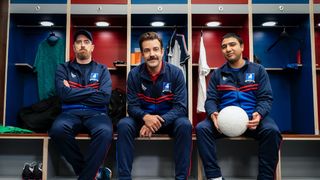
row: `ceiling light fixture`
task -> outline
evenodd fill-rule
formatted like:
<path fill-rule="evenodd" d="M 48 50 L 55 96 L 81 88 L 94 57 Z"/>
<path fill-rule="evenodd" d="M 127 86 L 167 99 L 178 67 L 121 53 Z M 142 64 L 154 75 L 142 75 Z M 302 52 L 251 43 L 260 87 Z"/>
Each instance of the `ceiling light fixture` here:
<path fill-rule="evenodd" d="M 210 21 L 212 22 L 207 22 L 206 25 L 208 27 L 217 27 L 221 25 L 221 22 L 217 21 Z"/>
<path fill-rule="evenodd" d="M 44 26 L 49 27 L 54 25 L 54 23 L 50 21 L 42 21 L 40 22 L 41 26 Z"/>
<path fill-rule="evenodd" d="M 165 25 L 165 23 L 161 21 L 155 21 L 151 23 L 150 22 L 151 26 L 156 27 L 161 27 Z"/>
<path fill-rule="evenodd" d="M 97 25 L 95 26 L 102 27 L 107 27 L 111 24 L 109 23 L 104 21 L 100 21 L 95 23 Z"/>
<path fill-rule="evenodd" d="M 277 22 L 273 21 L 269 21 L 262 23 L 262 26 L 268 27 L 272 26 L 276 26 Z"/>

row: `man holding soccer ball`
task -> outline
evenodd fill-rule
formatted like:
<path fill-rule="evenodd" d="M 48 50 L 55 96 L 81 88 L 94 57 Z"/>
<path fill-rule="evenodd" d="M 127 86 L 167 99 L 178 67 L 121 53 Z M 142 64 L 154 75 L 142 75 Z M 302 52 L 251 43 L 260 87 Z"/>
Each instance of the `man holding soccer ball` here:
<path fill-rule="evenodd" d="M 196 127 L 197 140 L 199 152 L 202 160 L 206 176 L 208 180 L 223 180 L 220 168 L 217 163 L 216 150 L 216 139 L 225 137 L 219 129 L 217 118 L 220 110 L 228 106 L 236 106 L 240 107 L 247 113 L 249 120 L 244 136 L 252 137 L 259 142 L 259 165 L 258 180 L 273 180 L 275 176 L 275 171 L 278 160 L 278 152 L 282 138 L 279 129 L 273 119 L 268 116 L 273 101 L 271 85 L 266 71 L 261 65 L 244 60 L 242 55 L 244 48 L 243 41 L 241 37 L 233 33 L 229 33 L 223 36 L 221 44 L 222 53 L 227 61 L 223 66 L 213 72 L 209 84 L 205 106 L 207 118 L 198 124 Z"/>

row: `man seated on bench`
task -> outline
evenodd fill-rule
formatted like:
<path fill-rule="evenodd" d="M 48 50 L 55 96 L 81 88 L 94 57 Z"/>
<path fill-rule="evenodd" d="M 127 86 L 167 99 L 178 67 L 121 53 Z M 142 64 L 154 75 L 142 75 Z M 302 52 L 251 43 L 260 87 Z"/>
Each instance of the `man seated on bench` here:
<path fill-rule="evenodd" d="M 49 134 L 55 145 L 59 148 L 60 152 L 72 166 L 79 180 L 95 180 L 98 173 L 99 168 L 103 162 L 112 141 L 112 122 L 108 115 L 106 114 L 111 95 L 111 81 L 110 74 L 106 66 L 95 62 L 92 58 L 92 53 L 94 49 L 93 40 L 91 33 L 85 30 L 80 30 L 74 33 L 73 49 L 75 54 L 75 60 L 67 62 L 59 66 L 56 72 L 56 85 L 57 93 L 62 101 L 62 112 L 54 122 L 49 132 Z M 75 136 L 83 130 L 88 131 L 91 138 L 87 154 L 83 156 L 77 143 Z M 107 172 L 103 170 L 101 172 Z"/>
<path fill-rule="evenodd" d="M 201 122 L 196 126 L 197 141 L 199 153 L 201 157 L 207 179 L 212 180 L 223 180 L 219 165 L 217 164 L 216 149 L 216 139 L 223 137 L 223 134 L 220 133 L 217 121 L 218 112 L 226 106 L 238 106 L 244 109 L 249 117 L 248 129 L 243 135 L 252 137 L 259 141 L 259 167 L 258 180 L 274 180 L 275 172 L 278 160 L 278 152 L 282 138 L 279 130 L 273 119 L 268 115 L 271 109 L 271 105 L 273 100 L 271 87 L 268 75 L 263 66 L 243 59 L 242 53 L 244 49 L 243 41 L 241 37 L 233 33 L 229 33 L 222 37 L 221 47 L 222 52 L 227 62 L 221 67 L 213 72 L 209 84 L 205 106 L 207 118 Z"/>
<path fill-rule="evenodd" d="M 134 152 L 134 143 L 135 137 L 149 137 L 155 133 L 166 133 L 174 138 L 175 174 L 175 179 L 180 180 L 186 180 L 189 174 L 190 160 L 192 145 L 192 126 L 187 117 L 187 96 L 185 79 L 182 72 L 178 67 L 163 61 L 164 50 L 162 40 L 155 32 L 148 32 L 141 35 L 139 43 L 141 52 L 145 62 L 134 68 L 130 71 L 127 82 L 127 86 L 128 112 L 129 116 L 120 120 L 117 126 L 118 133 L 117 146 L 117 152 L 118 174 L 120 180 L 132 180 L 131 174 Z"/>

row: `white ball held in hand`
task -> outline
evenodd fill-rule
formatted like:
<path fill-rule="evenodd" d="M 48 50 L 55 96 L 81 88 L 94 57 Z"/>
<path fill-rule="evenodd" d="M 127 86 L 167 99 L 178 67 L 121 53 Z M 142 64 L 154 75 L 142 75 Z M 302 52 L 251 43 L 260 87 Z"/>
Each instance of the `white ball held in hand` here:
<path fill-rule="evenodd" d="M 241 108 L 237 106 L 230 106 L 223 108 L 219 113 L 217 119 L 219 130 L 225 135 L 230 137 L 234 137 L 242 135 L 246 130 L 247 128 L 247 124 L 249 120 L 247 113 Z"/>

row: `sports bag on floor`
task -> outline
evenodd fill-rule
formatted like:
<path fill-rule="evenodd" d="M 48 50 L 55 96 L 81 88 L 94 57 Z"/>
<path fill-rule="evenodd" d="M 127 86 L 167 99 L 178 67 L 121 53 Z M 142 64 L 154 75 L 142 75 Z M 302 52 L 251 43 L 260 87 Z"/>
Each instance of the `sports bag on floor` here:
<path fill-rule="evenodd" d="M 47 99 L 41 101 L 28 107 L 25 107 L 20 110 L 19 113 L 18 117 L 20 121 L 21 127 L 27 129 L 37 132 L 47 132 L 50 128 L 53 122 L 56 118 L 61 112 L 61 104 L 59 99 L 56 95 Z"/>
<path fill-rule="evenodd" d="M 115 128 L 117 124 L 120 119 L 126 116 L 126 92 L 118 88 L 117 88 L 113 90 L 112 91 L 109 106 L 109 112 L 108 114 L 112 121 Z"/>

